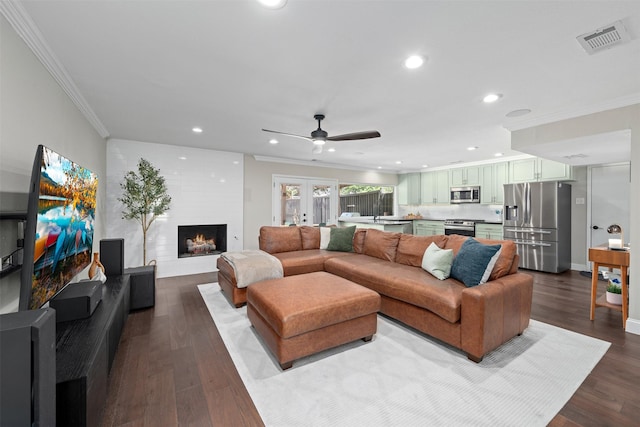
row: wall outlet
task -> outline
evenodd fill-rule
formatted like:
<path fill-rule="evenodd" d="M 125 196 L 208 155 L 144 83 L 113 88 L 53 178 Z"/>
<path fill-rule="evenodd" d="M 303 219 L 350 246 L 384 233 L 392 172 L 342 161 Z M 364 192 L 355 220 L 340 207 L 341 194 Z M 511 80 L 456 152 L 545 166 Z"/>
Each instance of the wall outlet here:
<path fill-rule="evenodd" d="M 583 198 L 579 197 L 581 198 L 576 198 L 575 202 L 577 206 L 578 205 L 584 205 L 585 203 L 585 198 Z"/>

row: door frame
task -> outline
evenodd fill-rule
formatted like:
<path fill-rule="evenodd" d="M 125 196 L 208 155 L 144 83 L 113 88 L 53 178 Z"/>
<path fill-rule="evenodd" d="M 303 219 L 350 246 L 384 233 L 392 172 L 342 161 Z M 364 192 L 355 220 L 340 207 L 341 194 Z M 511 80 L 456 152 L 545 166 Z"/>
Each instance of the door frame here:
<path fill-rule="evenodd" d="M 299 184 L 303 186 L 303 195 L 308 194 L 309 196 L 301 206 L 313 207 L 313 185 L 322 185 L 331 186 L 333 190 L 330 195 L 330 208 L 329 219 L 326 224 L 337 224 L 339 199 L 338 194 L 338 180 L 327 178 L 302 176 L 273 174 L 272 177 L 272 225 L 277 226 L 281 225 L 281 204 L 280 184 Z M 311 221 L 307 224 L 300 225 L 314 225 Z M 312 214 L 309 216 L 312 218 Z"/>
<path fill-rule="evenodd" d="M 630 171 L 631 169 L 630 162 L 615 162 L 617 163 L 612 163 L 593 165 L 587 165 L 587 202 L 586 206 L 587 210 L 586 227 L 586 245 L 585 254 L 586 264 L 590 271 L 592 270 L 592 262 L 589 261 L 588 254 L 589 249 L 592 245 L 592 199 L 593 201 L 592 192 L 592 169 L 595 168 L 611 166 L 628 166 Z"/>

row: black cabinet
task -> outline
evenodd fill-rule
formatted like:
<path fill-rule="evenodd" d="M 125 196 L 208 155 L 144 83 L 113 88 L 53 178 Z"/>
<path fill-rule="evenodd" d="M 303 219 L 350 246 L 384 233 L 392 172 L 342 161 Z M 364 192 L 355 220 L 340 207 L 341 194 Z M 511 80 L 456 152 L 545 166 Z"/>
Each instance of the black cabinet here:
<path fill-rule="evenodd" d="M 130 302 L 130 277 L 126 275 L 109 277 L 102 287 L 102 300 L 90 318 L 58 323 L 56 333 L 56 410 L 57 426 L 99 426 L 107 394 L 108 376 L 117 348 L 120 336 L 128 315 Z"/>
<path fill-rule="evenodd" d="M 125 274 L 130 275 L 131 291 L 131 303 L 130 310 L 152 307 L 155 305 L 155 266 L 145 266 L 125 269 Z"/>
<path fill-rule="evenodd" d="M 47 426 L 55 424 L 56 412 L 55 392 L 56 388 L 55 373 L 56 368 L 55 345 L 55 312 L 52 308 L 0 314 L 0 426 Z"/>

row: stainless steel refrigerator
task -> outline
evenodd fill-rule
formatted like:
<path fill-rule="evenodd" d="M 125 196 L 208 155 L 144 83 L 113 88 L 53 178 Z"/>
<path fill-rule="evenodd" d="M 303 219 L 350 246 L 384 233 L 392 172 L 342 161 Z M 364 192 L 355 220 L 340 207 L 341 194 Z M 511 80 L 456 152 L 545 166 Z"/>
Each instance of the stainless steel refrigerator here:
<path fill-rule="evenodd" d="M 556 181 L 548 182 L 504 184 L 504 207 L 503 212 L 504 220 L 503 225 L 504 239 L 515 241 L 520 258 L 519 267 L 534 270 L 556 273 L 562 272 L 570 268 L 571 262 L 571 185 Z"/>

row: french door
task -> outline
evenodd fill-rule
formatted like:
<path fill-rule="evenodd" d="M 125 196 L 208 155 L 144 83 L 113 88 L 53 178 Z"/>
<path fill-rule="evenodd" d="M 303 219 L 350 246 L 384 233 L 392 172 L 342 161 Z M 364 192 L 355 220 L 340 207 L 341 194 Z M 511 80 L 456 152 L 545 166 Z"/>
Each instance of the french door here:
<path fill-rule="evenodd" d="M 277 175 L 273 175 L 273 199 L 272 203 L 273 215 L 273 225 L 312 225 L 337 224 L 338 191 L 338 180 L 333 180 Z"/>

